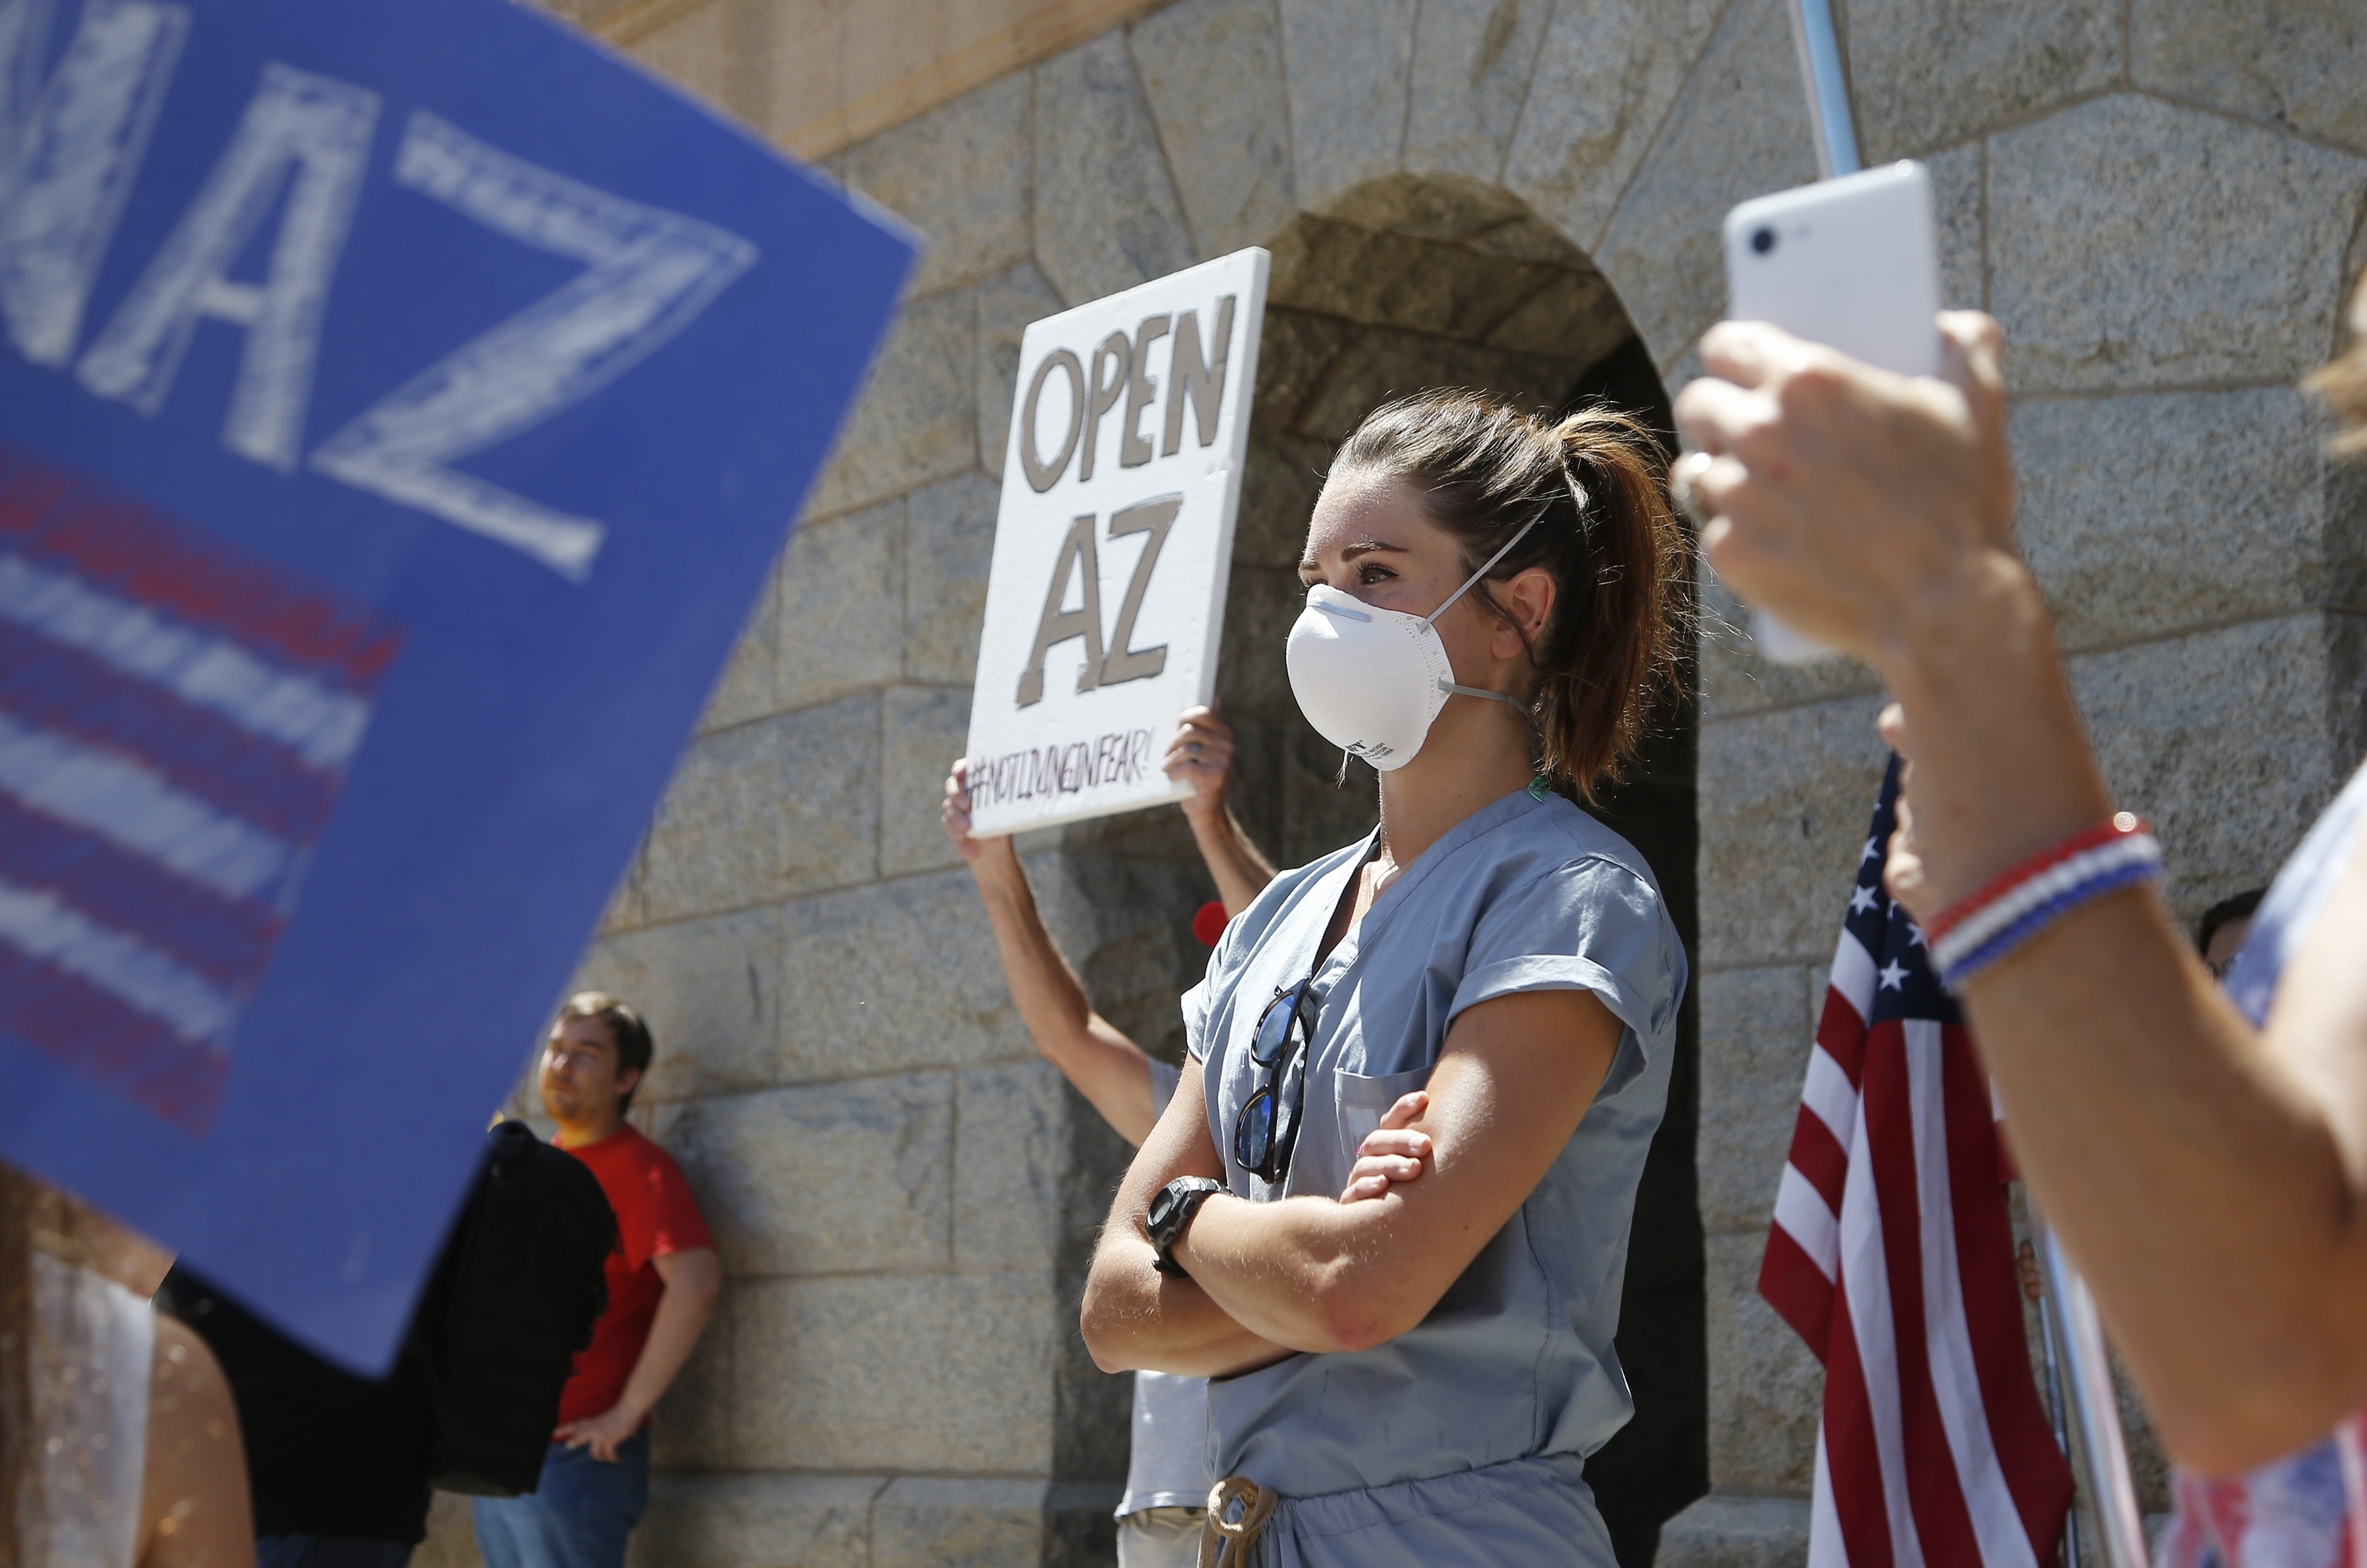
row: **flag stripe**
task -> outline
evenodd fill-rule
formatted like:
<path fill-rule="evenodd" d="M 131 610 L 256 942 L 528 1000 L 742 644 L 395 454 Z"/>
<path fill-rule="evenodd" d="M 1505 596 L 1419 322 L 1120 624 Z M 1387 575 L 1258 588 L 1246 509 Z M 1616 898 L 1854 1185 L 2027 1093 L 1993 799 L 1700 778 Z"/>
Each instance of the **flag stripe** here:
<path fill-rule="evenodd" d="M 1828 1423 L 1819 1423 L 1813 1471 L 1811 1528 L 1806 1568 L 1848 1568 L 1850 1560 L 1834 1491 L 1828 1443 Z"/>
<path fill-rule="evenodd" d="M 1873 1019 L 1876 982 L 1876 961 L 1857 935 L 1845 928 L 1838 942 L 1829 982 L 1830 997 L 1838 997 L 1853 1010 L 1862 1026 Z"/>
<path fill-rule="evenodd" d="M 289 845 L 172 787 L 148 767 L 82 746 L 51 732 L 30 729 L 0 716 L 0 791 L 19 803 L 105 837 L 123 849 L 152 857 L 184 875 L 232 898 L 259 898 L 267 903 L 289 869 L 292 857 Z"/>
<path fill-rule="evenodd" d="M 1831 1482 L 1843 1547 L 1852 1568 L 1891 1568 L 1895 1564 L 1917 1562 L 1911 1529 L 1901 1535 L 1892 1500 L 1903 1494 L 1903 1477 L 1893 1447 L 1886 1463 L 1875 1389 L 1868 1384 L 1868 1361 L 1861 1353 L 1861 1325 L 1850 1297 L 1851 1282 L 1846 1276 L 1837 1285 L 1822 1429 L 1847 1461 L 1835 1467 Z"/>
<path fill-rule="evenodd" d="M 1867 1149 L 1873 1182 L 1879 1187 L 1889 1304 L 1897 1328 L 1891 1340 L 1910 1505 L 1919 1539 L 1931 1568 L 1978 1568 L 1979 1560 L 1938 1403 L 1926 1337 L 1931 1309 L 1922 1284 L 1923 1240 L 1932 1217 L 1923 1213 L 1915 1160 L 1913 1097 L 1900 1024 L 1877 1023 L 1871 1036 L 1882 1048 L 1869 1050 L 1865 1080 Z"/>
<path fill-rule="evenodd" d="M 1992 1091 L 1968 1034 L 1954 1030 L 1947 1033 L 1945 1100 L 1953 1221 L 1963 1278 L 1962 1323 L 1990 1427 L 2026 1433 L 2047 1433 L 2051 1424 L 2031 1376 L 2010 1222 L 2003 1205 L 1990 1199 L 2004 1180 Z M 2054 1562 L 2052 1547 L 2067 1502 L 2059 1483 L 2062 1462 L 2050 1436 L 2047 1439 L 1997 1444 L 1996 1459 L 2033 1562 Z"/>
<path fill-rule="evenodd" d="M 1849 1155 L 1822 1115 L 1803 1114 L 1796 1122 L 1787 1172 L 1797 1175 L 1821 1198 L 1828 1211 L 1837 1215 L 1843 1198 Z M 1851 1117 L 1839 1124 L 1846 1128 L 1855 1117 L 1853 1101 Z"/>
<path fill-rule="evenodd" d="M 313 770 L 339 770 L 358 749 L 369 707 L 360 697 L 258 659 L 232 639 L 190 629 L 144 606 L 92 589 L 67 573 L 51 570 L 19 555 L 0 554 L 0 617 L 113 666 L 126 675 L 148 681 L 299 755 Z"/>
<path fill-rule="evenodd" d="M 1854 1077 L 1820 1041 L 1811 1046 L 1803 1094 L 1804 1108 L 1816 1113 L 1838 1147 L 1855 1120 L 1859 1092 Z"/>
<path fill-rule="evenodd" d="M 1954 1468 L 1954 1488 L 1966 1511 L 1982 1562 L 1993 1568 L 2037 1568 L 2015 1501 L 2007 1486 L 1989 1439 L 1989 1424 L 1966 1316 L 1950 1156 L 1947 1031 L 1935 1020 L 1911 1019 L 1903 1021 L 1905 1055 L 1912 1086 L 1913 1132 L 1919 1190 L 1925 1206 L 1921 1258 L 1928 1353 L 1936 1404 Z M 1995 1191 L 1993 1170 L 1986 1185 Z"/>
<path fill-rule="evenodd" d="M 51 889 L 97 923 L 142 932 L 148 942 L 233 992 L 250 985 L 266 963 L 281 924 L 267 908 L 252 901 L 230 901 L 107 840 L 44 815 L 29 812 L 0 794 L 0 878 L 25 887 Z"/>
<path fill-rule="evenodd" d="M 1828 1055 L 1854 1090 L 1862 1087 L 1866 1024 L 1853 1004 L 1836 988 L 1829 989 L 1816 1036 L 1817 1044 Z"/>
<path fill-rule="evenodd" d="M 219 1041 L 237 1012 L 232 998 L 136 938 L 95 923 L 48 892 L 0 882 L 0 939 L 31 958 L 46 962 L 169 1026 L 183 1038 L 195 1041 Z"/>
<path fill-rule="evenodd" d="M 71 1070 L 138 1104 L 187 1133 L 203 1132 L 228 1072 L 228 1057 L 219 1049 L 195 1046 L 167 1025 L 57 967 L 0 941 L 0 1030 Z"/>
<path fill-rule="evenodd" d="M 365 604 L 332 598 L 263 558 L 236 550 L 130 497 L 65 470 L 6 442 L 0 442 L 0 533 L 93 584 L 232 637 L 272 663 L 298 663 L 341 684 L 374 684 L 401 646 L 400 633 Z"/>
<path fill-rule="evenodd" d="M 1867 1106 L 1863 1100 L 1852 1146 L 1868 1156 L 1853 1159 L 1844 1205 L 1849 1220 L 1842 1232 L 1840 1292 L 1848 1306 L 1851 1330 L 1858 1346 L 1877 1348 L 1881 1354 L 1857 1356 L 1852 1363 L 1863 1382 L 1872 1438 L 1872 1460 L 1878 1472 L 1893 1556 L 1901 1565 L 1922 1568 L 1924 1557 L 1914 1522 L 1916 1456 L 1911 1440 L 1916 1427 L 1908 1390 L 1919 1383 L 1897 1351 L 1896 1275 L 1887 1227 L 1890 1203 L 1904 1197 L 1877 1181 L 1881 1152 L 1870 1147 Z M 1886 1105 L 1871 1073 L 1866 1096 L 1878 1114 Z"/>
<path fill-rule="evenodd" d="M 1759 1286 L 1760 1292 L 1822 1361 L 1831 1335 L 1832 1306 L 1835 1299 L 1831 1274 L 1807 1257 L 1789 1230 L 1778 1223 L 1771 1230 Z M 1837 1255 L 1831 1267 L 1838 1268 Z"/>
<path fill-rule="evenodd" d="M 1780 1185 L 1773 1215 L 1781 1232 L 1795 1245 L 1828 1280 L 1833 1278 L 1837 1265 L 1839 1227 L 1834 1207 L 1814 1189 L 1794 1166 L 1787 1166 Z"/>
<path fill-rule="evenodd" d="M 334 795 L 333 776 L 314 771 L 291 752 L 144 681 L 130 679 L 100 661 L 0 620 L 0 711 L 28 728 L 53 730 L 90 745 L 135 756 L 177 787 L 232 815 L 244 817 L 278 837 L 303 839 L 318 834 Z"/>

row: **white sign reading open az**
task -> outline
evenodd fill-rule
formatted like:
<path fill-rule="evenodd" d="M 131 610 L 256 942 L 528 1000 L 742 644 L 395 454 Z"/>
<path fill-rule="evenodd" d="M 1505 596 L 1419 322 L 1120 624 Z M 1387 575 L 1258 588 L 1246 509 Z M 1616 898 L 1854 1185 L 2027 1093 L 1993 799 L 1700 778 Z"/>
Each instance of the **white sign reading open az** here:
<path fill-rule="evenodd" d="M 1267 277 L 1268 254 L 1253 247 L 1031 324 L 1023 343 L 968 743 L 975 833 L 990 837 L 1120 812 L 1183 797 L 1158 765 L 1167 731 L 1183 710 L 1212 697 Z"/>

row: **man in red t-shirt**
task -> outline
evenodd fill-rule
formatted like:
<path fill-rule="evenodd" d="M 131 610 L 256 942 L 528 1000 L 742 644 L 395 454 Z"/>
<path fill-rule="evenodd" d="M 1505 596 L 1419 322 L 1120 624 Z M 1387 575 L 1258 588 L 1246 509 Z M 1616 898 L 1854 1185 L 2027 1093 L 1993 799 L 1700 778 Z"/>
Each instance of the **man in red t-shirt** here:
<path fill-rule="evenodd" d="M 620 1244 L 606 1264 L 608 1303 L 562 1393 L 559 1423 L 536 1493 L 518 1498 L 476 1500 L 476 1534 L 487 1568 L 622 1568 L 628 1537 L 646 1506 L 649 1483 L 648 1414 L 685 1362 L 714 1306 L 723 1279 L 717 1251 L 678 1167 L 668 1154 L 623 1119 L 654 1052 L 649 1030 L 634 1010 L 600 992 L 583 992 L 570 999 L 556 1021 L 540 1061 L 539 1088 L 546 1110 L 559 1127 L 555 1141 L 592 1168 L 616 1213 Z"/>

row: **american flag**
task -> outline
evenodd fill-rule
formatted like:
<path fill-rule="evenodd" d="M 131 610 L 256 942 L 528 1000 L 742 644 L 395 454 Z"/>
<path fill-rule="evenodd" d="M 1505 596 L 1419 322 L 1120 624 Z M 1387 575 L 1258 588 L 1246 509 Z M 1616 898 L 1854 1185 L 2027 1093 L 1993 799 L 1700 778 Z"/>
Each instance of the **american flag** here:
<path fill-rule="evenodd" d="M 228 1078 L 232 1038 L 242 1011 L 260 984 L 368 723 L 373 692 L 401 642 L 393 625 L 367 605 L 28 451 L 0 442 L 0 1035 L 43 1055 L 194 1136 L 210 1127 Z"/>
<path fill-rule="evenodd" d="M 1813 1568 L 2034 1568 L 2054 1562 L 2073 1483 L 2035 1390 L 2027 1351 L 2004 1187 L 2007 1175 L 1985 1074 L 1956 1005 L 1930 970 L 1920 930 L 1886 895 L 1880 879 L 1895 818 L 1899 766 L 1895 757 L 1883 785 L 1837 950 L 1760 1279 L 1760 1292 L 1824 1361 L 1827 1377 L 1816 1462 L 1809 1562 Z"/>

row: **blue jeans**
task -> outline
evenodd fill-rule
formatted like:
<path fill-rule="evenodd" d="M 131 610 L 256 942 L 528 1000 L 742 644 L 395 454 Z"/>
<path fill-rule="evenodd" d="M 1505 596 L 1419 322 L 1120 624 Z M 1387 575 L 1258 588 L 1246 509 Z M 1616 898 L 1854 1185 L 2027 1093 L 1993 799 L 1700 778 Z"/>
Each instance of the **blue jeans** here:
<path fill-rule="evenodd" d="M 486 1568 L 623 1568 L 629 1535 L 642 1515 L 649 1498 L 650 1436 L 644 1429 L 618 1447 L 616 1462 L 599 1461 L 589 1451 L 555 1443 L 548 1450 L 536 1493 L 515 1498 L 474 1500 L 475 1534 Z"/>

